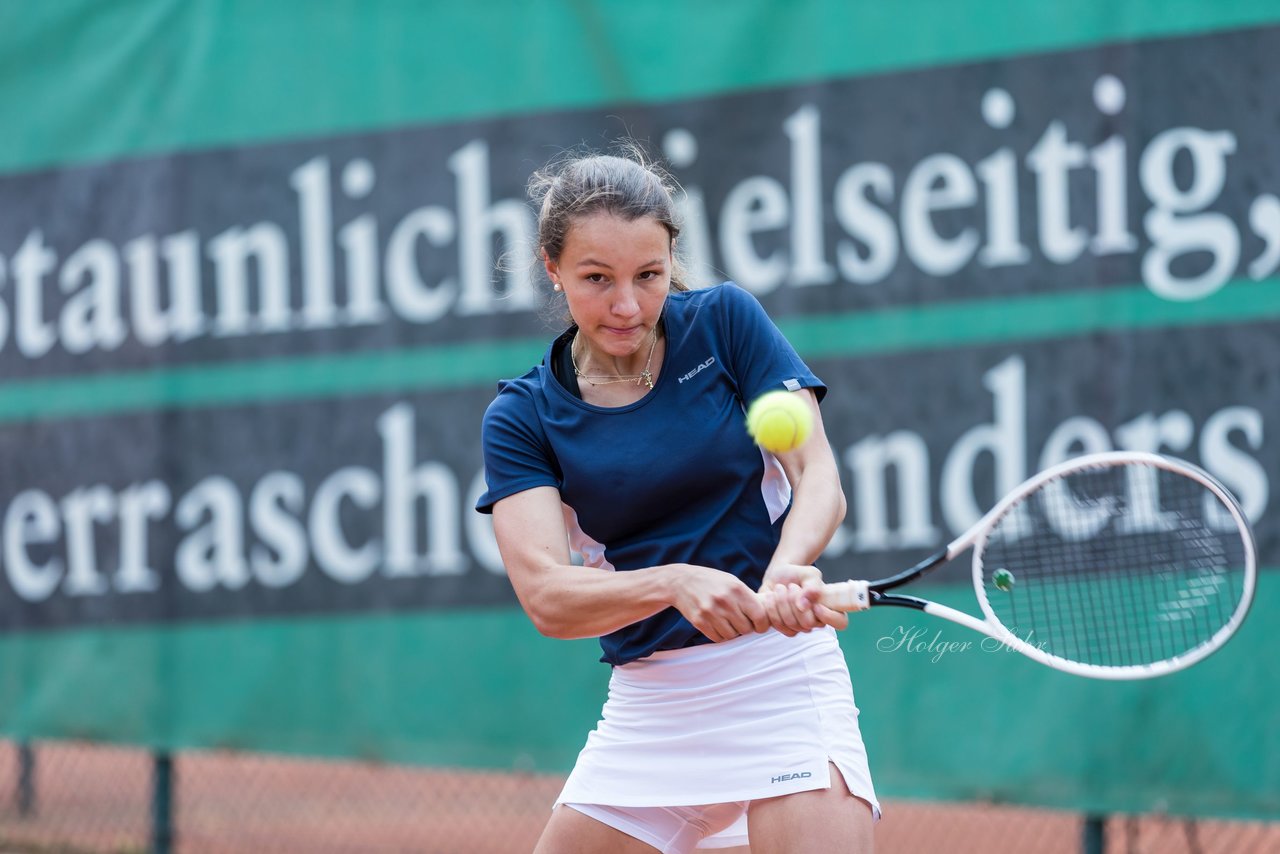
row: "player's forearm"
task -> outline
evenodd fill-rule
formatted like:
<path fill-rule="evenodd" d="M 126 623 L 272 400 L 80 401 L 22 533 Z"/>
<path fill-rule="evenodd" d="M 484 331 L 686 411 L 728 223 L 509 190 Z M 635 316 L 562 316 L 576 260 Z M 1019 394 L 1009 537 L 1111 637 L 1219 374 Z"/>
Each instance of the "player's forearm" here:
<path fill-rule="evenodd" d="M 563 566 L 547 570 L 542 578 L 519 593 L 524 608 L 540 634 L 560 639 L 571 639 L 602 636 L 650 616 L 673 604 L 674 566 L 662 566 L 619 572 L 574 566 Z"/>
<path fill-rule="evenodd" d="M 781 531 L 780 540 L 772 559 L 774 563 L 812 565 L 818 560 L 846 515 L 846 502 L 833 458 L 829 464 L 811 465 L 798 477 L 793 489 L 791 509 Z"/>

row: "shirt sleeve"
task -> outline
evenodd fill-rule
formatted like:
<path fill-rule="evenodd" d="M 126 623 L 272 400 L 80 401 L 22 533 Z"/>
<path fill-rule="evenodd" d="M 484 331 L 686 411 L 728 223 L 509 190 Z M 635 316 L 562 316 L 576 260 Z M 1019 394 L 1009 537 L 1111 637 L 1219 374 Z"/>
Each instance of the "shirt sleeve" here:
<path fill-rule="evenodd" d="M 540 428 L 536 409 L 526 393 L 500 390 L 498 395 L 488 408 L 482 421 L 481 436 L 487 490 L 477 501 L 476 510 L 482 513 L 491 513 L 494 504 L 503 498 L 539 486 L 560 487 L 561 479 L 555 456 Z"/>
<path fill-rule="evenodd" d="M 825 396 L 827 387 L 808 367 L 766 312 L 754 295 L 732 283 L 722 285 L 723 319 L 732 371 L 744 403 L 748 403 L 765 392 L 782 389 L 794 391 L 804 388 L 812 388 L 819 403 Z"/>

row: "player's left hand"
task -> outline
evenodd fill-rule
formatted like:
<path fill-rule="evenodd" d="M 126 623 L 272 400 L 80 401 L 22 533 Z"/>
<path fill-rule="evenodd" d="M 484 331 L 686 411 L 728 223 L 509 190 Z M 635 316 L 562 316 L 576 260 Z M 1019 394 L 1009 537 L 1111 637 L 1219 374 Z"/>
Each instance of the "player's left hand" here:
<path fill-rule="evenodd" d="M 771 564 L 765 574 L 759 593 L 771 625 L 788 637 L 826 625 L 842 630 L 848 623 L 848 615 L 823 606 L 820 601 L 823 585 L 821 571 L 813 566 L 786 564 Z"/>

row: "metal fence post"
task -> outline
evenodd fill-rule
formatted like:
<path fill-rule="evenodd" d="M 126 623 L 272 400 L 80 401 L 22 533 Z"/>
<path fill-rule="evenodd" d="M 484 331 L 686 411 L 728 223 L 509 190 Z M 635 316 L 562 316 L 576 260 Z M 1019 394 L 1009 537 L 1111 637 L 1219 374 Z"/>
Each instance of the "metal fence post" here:
<path fill-rule="evenodd" d="M 158 751 L 154 754 L 153 789 L 153 817 L 151 854 L 171 854 L 174 839 L 173 816 L 173 765 L 171 755 L 166 751 Z"/>
<path fill-rule="evenodd" d="M 1106 819 L 1106 815 L 1088 814 L 1084 818 L 1082 838 L 1082 848 L 1083 854 L 1103 854 L 1105 845 L 1104 834 Z"/>
<path fill-rule="evenodd" d="M 35 754 L 30 742 L 23 741 L 18 744 L 18 772 L 16 796 L 17 800 L 17 810 L 20 817 L 27 818 L 35 813 Z"/>

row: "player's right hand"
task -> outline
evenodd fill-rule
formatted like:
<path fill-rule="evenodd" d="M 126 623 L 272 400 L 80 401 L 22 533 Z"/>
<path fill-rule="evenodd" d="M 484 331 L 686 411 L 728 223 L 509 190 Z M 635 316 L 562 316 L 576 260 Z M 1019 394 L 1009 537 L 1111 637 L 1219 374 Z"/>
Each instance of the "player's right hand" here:
<path fill-rule="evenodd" d="M 730 573 L 704 566 L 684 565 L 677 583 L 673 605 L 702 633 L 714 643 L 733 639 L 749 633 L 766 631 L 770 626 L 770 621 L 764 605 L 759 596 L 740 580 Z"/>

